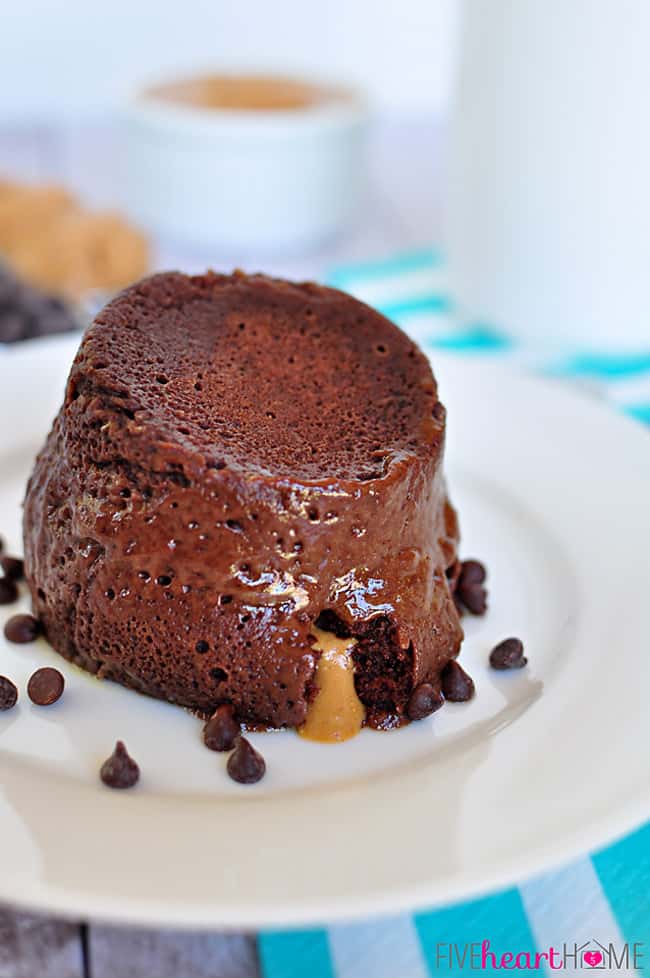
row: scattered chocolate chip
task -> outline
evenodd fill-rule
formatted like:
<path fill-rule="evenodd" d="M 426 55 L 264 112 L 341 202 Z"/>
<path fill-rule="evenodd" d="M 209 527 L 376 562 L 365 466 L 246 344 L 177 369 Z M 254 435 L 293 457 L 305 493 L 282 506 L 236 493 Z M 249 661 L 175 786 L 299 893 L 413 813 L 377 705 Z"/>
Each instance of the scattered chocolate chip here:
<path fill-rule="evenodd" d="M 444 703 L 444 697 L 441 691 L 429 683 L 422 683 L 414 688 L 409 700 L 407 708 L 407 714 L 410 720 L 420 720 L 438 710 Z"/>
<path fill-rule="evenodd" d="M 487 593 L 485 588 L 480 585 L 473 585 L 466 587 L 459 587 L 457 592 L 460 600 L 463 606 L 474 615 L 481 616 L 487 611 Z"/>
<path fill-rule="evenodd" d="M 442 691 L 446 700 L 453 702 L 464 702 L 471 699 L 474 696 L 475 688 L 473 681 L 456 660 L 451 660 L 444 668 L 441 675 Z"/>
<path fill-rule="evenodd" d="M 19 614 L 13 616 L 6 621 L 4 628 L 4 635 L 10 641 L 17 644 L 23 644 L 31 642 L 37 638 L 41 632 L 41 625 L 37 618 L 29 614 Z"/>
<path fill-rule="evenodd" d="M 196 642 L 195 648 L 196 652 L 200 654 L 206 654 L 209 650 L 209 643 L 204 640 L 200 640 Z"/>
<path fill-rule="evenodd" d="M 235 718 L 233 706 L 229 704 L 221 704 L 205 725 L 203 735 L 205 745 L 210 749 L 216 751 L 229 751 L 234 747 L 236 739 L 240 732 L 240 726 Z"/>
<path fill-rule="evenodd" d="M 134 786 L 139 781 L 140 771 L 138 765 L 129 755 L 123 741 L 117 741 L 113 753 L 103 764 L 100 770 L 100 777 L 103 783 L 111 788 L 124 789 Z"/>
<path fill-rule="evenodd" d="M 23 579 L 24 575 L 24 563 L 22 559 L 7 555 L 0 557 L 0 565 L 4 572 L 6 578 L 13 581 L 18 581 Z"/>
<path fill-rule="evenodd" d="M 492 651 L 489 658 L 490 664 L 494 669 L 501 670 L 517 669 L 525 666 L 528 660 L 524 655 L 524 647 L 522 641 L 516 637 L 512 637 L 504 640 L 497 644 Z"/>
<path fill-rule="evenodd" d="M 475 615 L 484 615 L 487 609 L 487 592 L 484 585 L 487 574 L 485 567 L 481 562 L 472 559 L 462 562 L 455 590 L 455 597 L 463 607 Z"/>
<path fill-rule="evenodd" d="M 242 784 L 252 784 L 258 782 L 265 775 L 266 765 L 264 759 L 245 738 L 239 736 L 234 749 L 228 760 L 227 771 L 231 779 Z"/>
<path fill-rule="evenodd" d="M 62 695 L 65 683 L 64 677 L 57 669 L 50 667 L 45 667 L 37 670 L 30 678 L 27 688 L 28 695 L 34 704 L 41 706 L 48 706 L 56 702 Z"/>
<path fill-rule="evenodd" d="M 0 711 L 7 711 L 14 707 L 18 698 L 18 690 L 16 686 L 11 680 L 4 676 L 0 676 Z"/>
<path fill-rule="evenodd" d="M 16 601 L 18 597 L 18 590 L 14 581 L 4 577 L 0 577 L 0 605 L 4 605 L 12 603 Z"/>
<path fill-rule="evenodd" d="M 480 561 L 473 559 L 469 559 L 461 562 L 460 575 L 461 579 L 467 584 L 482 584 L 486 581 L 487 573 L 486 568 Z"/>

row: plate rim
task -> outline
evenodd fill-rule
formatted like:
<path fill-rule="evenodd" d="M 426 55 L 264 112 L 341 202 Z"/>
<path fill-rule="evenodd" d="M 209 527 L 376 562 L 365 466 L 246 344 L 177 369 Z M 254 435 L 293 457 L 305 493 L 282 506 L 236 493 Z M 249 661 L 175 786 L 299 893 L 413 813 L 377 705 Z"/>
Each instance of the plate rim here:
<path fill-rule="evenodd" d="M 417 887 L 393 890 L 389 897 L 379 894 L 367 895 L 359 905 L 325 902 L 321 911 L 286 902 L 277 910 L 268 904 L 262 909 L 248 909 L 243 916 L 236 908 L 232 914 L 223 914 L 222 905 L 216 916 L 206 904 L 159 904 L 139 902 L 124 915 L 118 897 L 94 903 L 81 894 L 57 903 L 45 899 L 17 896 L 0 887 L 0 900 L 12 909 L 54 916 L 66 920 L 86 920 L 101 924 L 130 927 L 150 927 L 174 929 L 186 932 L 220 931 L 224 933 L 259 932 L 269 929 L 284 931 L 309 927 L 326 928 L 332 925 L 374 920 L 399 914 L 432 911 L 490 896 L 594 854 L 621 840 L 640 827 L 647 819 L 650 808 L 650 792 L 645 800 L 632 807 L 616 826 L 603 833 L 596 824 L 589 835 L 577 831 L 567 836 L 563 847 L 549 845 L 537 850 L 527 863 L 507 868 L 478 883 L 462 875 L 454 886 L 447 881 L 445 897 L 433 897 L 425 883 Z"/>

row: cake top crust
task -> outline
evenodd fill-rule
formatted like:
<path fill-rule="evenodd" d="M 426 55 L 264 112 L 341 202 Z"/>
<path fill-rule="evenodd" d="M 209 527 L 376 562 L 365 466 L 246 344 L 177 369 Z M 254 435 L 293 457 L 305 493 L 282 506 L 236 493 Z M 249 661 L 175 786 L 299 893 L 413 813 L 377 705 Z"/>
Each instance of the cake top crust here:
<path fill-rule="evenodd" d="M 343 292 L 310 283 L 295 284 L 261 275 L 207 273 L 191 277 L 173 272 L 154 275 L 126 289 L 103 309 L 87 333 L 72 374 L 87 385 L 120 398 L 139 425 L 159 438 L 204 455 L 212 466 L 306 481 L 336 480 L 362 482 L 381 478 L 394 459 L 430 453 L 439 432 L 436 385 L 427 359 L 404 333 L 379 313 Z"/>

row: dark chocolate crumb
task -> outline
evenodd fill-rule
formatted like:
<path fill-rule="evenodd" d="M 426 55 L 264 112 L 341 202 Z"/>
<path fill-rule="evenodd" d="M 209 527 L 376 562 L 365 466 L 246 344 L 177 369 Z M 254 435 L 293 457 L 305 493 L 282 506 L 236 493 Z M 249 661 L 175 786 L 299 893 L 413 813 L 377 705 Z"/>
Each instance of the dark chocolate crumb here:
<path fill-rule="evenodd" d="M 117 741 L 113 754 L 104 762 L 100 770 L 100 777 L 103 783 L 111 788 L 124 789 L 134 786 L 139 781 L 140 771 L 138 765 L 129 755 L 123 741 Z"/>
<path fill-rule="evenodd" d="M 18 699 L 18 690 L 16 686 L 11 680 L 4 676 L 0 676 L 0 711 L 6 711 L 12 709 L 15 705 Z"/>
<path fill-rule="evenodd" d="M 240 726 L 235 717 L 233 705 L 227 704 L 221 704 L 205 725 L 203 733 L 204 744 L 210 749 L 217 751 L 229 751 L 235 746 L 235 742 L 240 732 Z"/>
<path fill-rule="evenodd" d="M 59 700 L 64 690 L 65 682 L 63 675 L 56 669 L 51 667 L 43 667 L 34 672 L 29 680 L 27 688 L 28 695 L 34 704 L 41 706 L 49 706 Z"/>
<path fill-rule="evenodd" d="M 442 689 L 445 699 L 452 702 L 464 702 L 471 699 L 474 696 L 475 688 L 473 681 L 456 660 L 451 660 L 444 668 L 441 675 Z"/>
<path fill-rule="evenodd" d="M 438 710 L 444 703 L 444 697 L 441 691 L 429 683 L 422 683 L 414 688 L 409 700 L 407 708 L 407 714 L 410 720 L 420 720 Z"/>
<path fill-rule="evenodd" d="M 510 637 L 502 641 L 495 646 L 490 654 L 489 660 L 492 668 L 499 670 L 519 669 L 525 666 L 528 660 L 524 655 L 524 647 L 522 641 L 514 637 Z"/>
<path fill-rule="evenodd" d="M 1 266 L 0 271 L 0 342 L 9 343 L 30 338 L 62 332 L 78 328 L 79 324 L 76 316 L 60 297 L 40 290 L 15 276 L 8 268 Z"/>
<path fill-rule="evenodd" d="M 258 782 L 265 775 L 266 765 L 264 759 L 253 747 L 248 740 L 239 735 L 234 750 L 228 759 L 227 771 L 232 780 L 242 784 L 252 784 Z"/>
<path fill-rule="evenodd" d="M 4 628 L 4 634 L 7 639 L 13 643 L 20 644 L 25 644 L 33 641 L 41 634 L 41 626 L 39 620 L 30 614 L 19 614 L 13 616 L 6 621 Z"/>
<path fill-rule="evenodd" d="M 0 565 L 4 572 L 5 577 L 13 581 L 21 581 L 24 577 L 24 563 L 22 559 L 13 556 L 5 555 L 0 558 Z"/>
<path fill-rule="evenodd" d="M 4 605 L 12 603 L 16 601 L 18 597 L 18 590 L 14 581 L 4 577 L 0 577 L 0 605 Z"/>

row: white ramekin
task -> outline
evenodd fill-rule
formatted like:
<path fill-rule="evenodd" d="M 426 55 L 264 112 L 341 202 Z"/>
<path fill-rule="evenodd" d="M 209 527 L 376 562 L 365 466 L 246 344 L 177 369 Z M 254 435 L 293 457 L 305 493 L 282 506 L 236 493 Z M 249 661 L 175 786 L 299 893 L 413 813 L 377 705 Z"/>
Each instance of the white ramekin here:
<path fill-rule="evenodd" d="M 352 217 L 364 183 L 364 138 L 368 113 L 362 99 L 355 92 L 340 100 L 325 101 L 297 109 L 264 111 L 200 108 L 145 94 L 144 89 L 127 100 L 123 108 L 125 168 L 125 203 L 131 215 L 154 233 L 199 246 L 291 250 L 313 246 L 342 230 Z"/>

